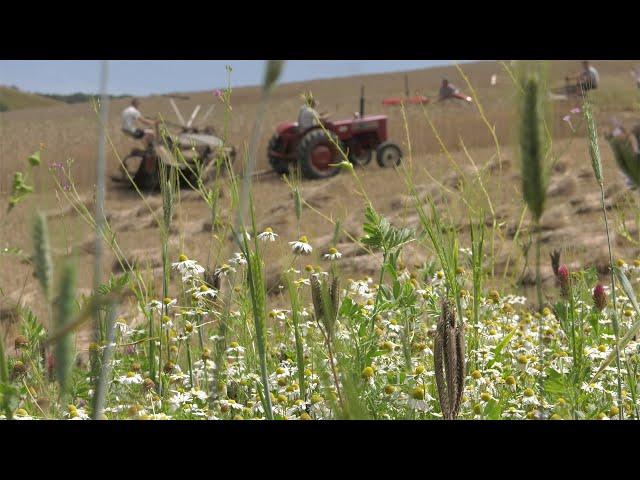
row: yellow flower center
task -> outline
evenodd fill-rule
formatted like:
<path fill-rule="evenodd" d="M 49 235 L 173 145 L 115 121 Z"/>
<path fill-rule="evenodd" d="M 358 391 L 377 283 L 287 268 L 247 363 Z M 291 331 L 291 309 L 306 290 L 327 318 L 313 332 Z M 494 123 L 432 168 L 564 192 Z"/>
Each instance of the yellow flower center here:
<path fill-rule="evenodd" d="M 368 366 L 363 369 L 362 374 L 363 378 L 370 378 L 374 375 L 374 371 L 372 367 Z"/>
<path fill-rule="evenodd" d="M 411 395 L 413 399 L 418 400 L 424 400 L 425 396 L 425 392 L 423 388 L 419 387 L 415 387 L 417 388 L 414 388 Z"/>
<path fill-rule="evenodd" d="M 186 255 L 182 254 L 179 257 L 179 262 L 184 262 L 188 260 L 188 257 Z"/>
<path fill-rule="evenodd" d="M 304 235 L 300 237 L 299 241 L 303 243 L 308 243 L 308 240 L 306 236 Z"/>

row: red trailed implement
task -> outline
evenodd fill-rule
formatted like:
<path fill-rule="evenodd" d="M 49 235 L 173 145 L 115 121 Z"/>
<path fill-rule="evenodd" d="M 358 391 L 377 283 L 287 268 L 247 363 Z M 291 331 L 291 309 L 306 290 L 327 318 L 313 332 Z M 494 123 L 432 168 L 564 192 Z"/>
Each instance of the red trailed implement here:
<path fill-rule="evenodd" d="M 391 97 L 383 99 L 382 104 L 386 106 L 397 106 L 403 104 L 425 105 L 430 103 L 430 99 L 424 96 L 418 95 L 419 96 L 407 97 Z"/>

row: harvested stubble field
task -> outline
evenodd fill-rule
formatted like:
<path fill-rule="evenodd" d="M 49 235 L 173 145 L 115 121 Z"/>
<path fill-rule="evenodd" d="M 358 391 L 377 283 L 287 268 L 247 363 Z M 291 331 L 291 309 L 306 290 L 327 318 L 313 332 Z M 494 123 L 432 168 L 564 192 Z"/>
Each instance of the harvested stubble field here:
<path fill-rule="evenodd" d="M 416 184 L 426 191 L 441 190 L 433 180 L 443 183 L 448 190 L 440 197 L 453 209 L 460 200 L 455 194 L 461 175 L 455 172 L 458 165 L 472 181 L 476 175 L 462 144 L 481 172 L 505 232 L 499 243 L 500 255 L 494 267 L 499 271 L 511 252 L 509 279 L 516 280 L 518 266 L 522 261 L 520 248 L 513 249 L 510 239 L 518 225 L 522 210 L 518 159 L 511 146 L 516 138 L 516 110 L 513 83 L 501 65 L 491 61 L 461 66 L 474 89 L 490 124 L 494 126 L 505 166 L 501 175 L 495 167 L 498 161 L 493 136 L 476 108 L 458 104 L 407 107 L 406 117 L 413 158 L 409 158 L 403 114 L 399 107 L 382 107 L 381 102 L 384 97 L 401 95 L 404 88 L 404 73 L 395 73 L 280 85 L 269 102 L 258 149 L 257 170 L 269 169 L 265 152 L 276 123 L 296 118 L 302 92 L 309 89 L 321 103 L 320 110 L 329 110 L 335 119 L 350 116 L 358 107 L 360 85 L 366 86 L 366 112 L 389 114 L 389 138 L 399 143 L 405 151 L 405 165 L 412 164 Z M 72 175 L 77 187 L 91 206 L 98 129 L 97 116 L 91 104 L 75 104 L 0 113 L 0 192 L 5 194 L 10 190 L 13 171 L 21 169 L 25 158 L 43 143 L 45 164 L 73 159 Z M 563 120 L 577 101 L 554 102 L 554 136 L 561 159 L 552 179 L 551 209 L 545 216 L 545 242 L 549 242 L 549 251 L 574 237 L 593 220 L 596 231 L 600 232 L 597 199 L 584 193 L 595 193 L 596 182 L 589 175 L 588 149 L 580 116 L 572 122 L 575 132 Z M 51 227 L 61 230 L 57 250 L 62 253 L 82 244 L 86 248 L 78 250 L 90 266 L 90 229 L 71 211 L 61 216 L 70 207 L 60 195 L 55 196 L 53 176 L 45 167 L 35 172 L 35 188 L 39 194 L 10 215 L 1 212 L 0 246 L 28 246 L 30 212 L 39 207 L 60 218 Z M 107 211 L 111 213 L 124 251 L 153 258 L 160 244 L 154 236 L 155 223 L 135 192 L 130 192 L 108 182 Z M 614 115 L 629 125 L 634 117 L 636 93 L 628 76 L 635 61 L 605 61 L 597 63 L 603 82 L 593 101 L 602 103 L 597 115 L 603 126 Z M 327 182 L 304 182 L 302 190 L 311 205 L 335 220 L 340 219 L 355 227 L 362 222 L 362 207 L 349 176 L 342 175 Z M 295 238 L 294 204 L 288 186 L 276 177 L 255 180 L 257 215 L 261 227 L 270 225 L 285 238 Z M 397 173 L 380 169 L 374 162 L 358 172 L 376 208 L 393 216 L 402 217 L 402 197 L 407 194 L 405 183 Z M 228 134 L 230 143 L 239 149 L 235 170 L 239 173 L 261 94 L 259 88 L 239 88 L 232 91 Z M 199 259 L 211 245 L 202 227 L 208 224 L 207 206 L 193 193 L 187 193 L 176 213 L 186 230 L 180 230 L 184 247 Z M 124 99 L 110 102 L 109 137 L 113 146 L 107 149 L 107 177 L 118 172 L 118 156 L 123 157 L 136 144 L 120 132 L 120 113 L 129 103 Z M 433 92 L 444 75 L 466 92 L 471 91 L 455 66 L 408 72 L 412 89 Z M 24 285 L 32 284 L 10 259 L 0 256 L 0 262 L 7 264 L 0 275 L 0 288 L 11 295 L 3 300 L 5 310 Z M 570 251 L 575 251 L 575 261 L 602 262 L 601 238 L 584 231 L 585 246 L 571 241 Z M 328 243 L 332 225 L 313 212 L 304 214 L 302 228 L 312 239 L 322 235 Z M 158 113 L 168 121 L 177 121 L 166 97 L 142 98 L 142 110 L 148 115 Z M 602 148 L 612 196 L 622 196 L 625 190 L 607 146 Z M 189 113 L 197 104 L 209 105 L 216 100 L 211 92 L 186 93 L 190 100 L 177 100 L 181 111 Z M 562 86 L 565 75 L 576 72 L 575 62 L 552 62 L 553 84 Z M 208 122 L 222 135 L 224 120 L 224 105 L 217 105 Z M 371 271 L 377 267 L 365 265 L 370 259 L 353 257 L 354 273 Z M 443 153 L 434 128 L 456 165 Z M 150 195 L 152 204 L 160 209 L 160 195 Z M 498 86 L 490 86 L 490 76 L 498 73 Z M 415 212 L 406 222 L 416 226 Z M 588 258 L 580 257 L 587 247 Z M 466 191 L 477 190 L 471 184 Z M 532 278 L 525 272 L 526 283 Z M 620 239 L 620 247 L 628 246 Z M 593 204 L 582 208 L 584 202 Z"/>
<path fill-rule="evenodd" d="M 265 148 L 277 122 L 296 118 L 302 90 L 310 90 L 321 103 L 320 110 L 330 110 L 333 118 L 348 117 L 357 109 L 360 85 L 366 86 L 367 112 L 389 114 L 389 137 L 401 145 L 405 153 L 403 168 L 409 170 L 420 199 L 432 198 L 441 213 L 454 220 L 461 248 L 471 244 L 467 205 L 480 206 L 488 213 L 485 252 L 486 287 L 527 294 L 533 303 L 535 281 L 533 240 L 534 228 L 522 201 L 517 128 L 518 122 L 513 83 L 499 63 L 487 62 L 462 66 L 500 145 L 496 148 L 494 137 L 477 108 L 454 104 L 407 108 L 405 119 L 400 108 L 381 107 L 381 99 L 403 93 L 403 73 L 318 81 L 278 86 L 269 102 L 258 147 L 257 170 L 268 168 Z M 93 212 L 94 163 L 98 129 L 95 112 L 88 103 L 0 113 L 0 196 L 4 204 L 14 170 L 23 169 L 24 159 L 43 143 L 42 164 L 35 178 L 36 193 L 10 213 L 0 212 L 0 247 L 18 247 L 30 253 L 30 227 L 34 210 L 44 211 L 48 218 L 55 264 L 72 252 L 79 260 L 80 292 L 89 295 L 93 265 L 93 232 L 54 188 L 54 184 L 45 164 L 73 159 L 72 176 L 85 205 Z M 272 175 L 254 180 L 256 234 L 270 226 L 282 241 L 264 251 L 266 285 L 270 309 L 290 306 L 282 275 L 291 265 L 303 271 L 306 264 L 331 265 L 321 257 L 333 244 L 342 254 L 339 267 L 343 278 L 377 277 L 383 259 L 381 254 L 371 255 L 351 239 L 362 237 L 365 209 L 358 185 L 352 176 L 344 173 L 326 181 L 303 181 L 299 190 L 304 201 L 300 225 L 296 222 L 294 194 L 283 180 Z M 562 119 L 579 104 L 574 101 L 555 101 L 552 128 L 557 159 L 550 180 L 546 210 L 541 220 L 544 294 L 553 295 L 556 280 L 548 258 L 552 250 L 561 249 L 563 262 L 572 270 L 594 266 L 600 275 L 607 274 L 609 260 L 598 187 L 593 175 L 583 116 L 574 114 L 570 123 Z M 106 203 L 107 218 L 126 258 L 136 262 L 150 287 L 161 293 L 161 242 L 155 216 L 162 216 L 162 197 L 158 194 L 147 195 L 145 205 L 136 193 L 108 183 Z M 172 228 L 169 234 L 169 258 L 176 262 L 182 252 L 207 267 L 220 266 L 237 250 L 230 239 L 212 235 L 209 208 L 195 192 L 183 190 L 175 204 Z M 610 216 L 615 257 L 633 260 L 640 254 L 638 225 L 634 216 L 637 194 L 627 188 L 604 137 L 600 140 L 606 188 L 604 200 Z M 374 162 L 356 172 L 375 209 L 398 227 L 422 228 L 401 170 L 380 169 Z M 8 255 L 0 255 L 0 317 L 7 338 L 14 338 L 18 327 L 17 304 L 25 304 L 45 318 L 46 308 L 31 266 Z M 613 114 L 629 126 L 635 118 L 637 95 L 628 73 L 634 61 L 596 61 L 603 83 L 593 98 L 601 136 Z M 260 88 L 239 88 L 232 91 L 228 142 L 239 147 L 238 159 L 243 159 L 261 96 Z M 115 149 L 108 148 L 108 175 L 118 170 L 117 155 L 124 156 L 135 144 L 121 133 L 119 115 L 128 100 L 111 101 L 108 133 Z M 455 67 L 409 72 L 412 89 L 433 92 L 444 75 L 468 94 L 472 92 Z M 405 246 L 401 260 L 406 267 L 419 269 L 433 260 L 433 253 L 418 241 Z M 176 119 L 165 97 L 142 98 L 142 111 L 149 115 L 157 112 L 170 122 Z M 288 241 L 296 240 L 303 233 L 315 250 L 311 258 L 290 262 Z M 189 112 L 198 104 L 208 105 L 215 100 L 211 92 L 188 93 L 190 100 L 177 102 L 182 110 Z M 551 78 L 556 86 L 577 69 L 574 62 L 552 62 Z M 231 193 L 223 180 L 221 215 L 232 220 Z M 103 267 L 105 272 L 122 273 L 115 256 L 107 252 Z M 210 119 L 220 134 L 223 129 L 223 105 L 219 105 Z M 75 337 L 79 351 L 87 351 L 88 331 Z M 135 305 L 133 300 L 120 306 L 119 315 L 129 315 Z M 335 221 L 343 227 L 334 245 Z M 490 86 L 490 76 L 498 73 L 498 86 Z M 241 160 L 234 167 L 241 174 Z"/>

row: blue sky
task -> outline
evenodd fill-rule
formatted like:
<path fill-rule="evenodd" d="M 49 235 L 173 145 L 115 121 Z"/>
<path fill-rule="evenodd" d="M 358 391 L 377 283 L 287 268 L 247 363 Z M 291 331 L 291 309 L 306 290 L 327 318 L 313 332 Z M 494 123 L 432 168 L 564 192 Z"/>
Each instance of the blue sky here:
<path fill-rule="evenodd" d="M 261 83 L 265 61 L 257 60 L 162 60 L 156 61 L 116 60 L 110 61 L 109 94 L 120 94 L 146 95 L 154 93 L 201 91 L 226 85 L 226 65 L 231 65 L 233 69 L 231 80 L 234 86 L 256 85 Z M 0 60 L 0 85 L 16 85 L 23 91 L 66 94 L 77 92 L 94 93 L 99 90 L 99 60 Z M 286 63 L 282 79 L 282 83 L 323 78 L 419 69 L 451 64 L 452 60 L 291 60 Z"/>

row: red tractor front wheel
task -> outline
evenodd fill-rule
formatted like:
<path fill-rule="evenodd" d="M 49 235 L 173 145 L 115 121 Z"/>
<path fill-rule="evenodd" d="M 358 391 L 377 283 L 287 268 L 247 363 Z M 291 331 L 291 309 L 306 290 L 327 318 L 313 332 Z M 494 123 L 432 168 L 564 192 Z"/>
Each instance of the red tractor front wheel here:
<path fill-rule="evenodd" d="M 307 178 L 314 179 L 326 178 L 331 177 L 339 173 L 339 167 L 331 166 L 340 163 L 340 153 L 336 145 L 339 140 L 336 136 L 329 132 L 326 132 L 320 129 L 315 129 L 306 133 L 300 141 L 298 148 L 298 155 L 299 163 L 303 176 Z"/>
<path fill-rule="evenodd" d="M 383 142 L 378 148 L 376 154 L 377 164 L 378 162 L 379 166 L 385 168 L 398 166 L 401 162 L 402 156 L 402 152 L 398 146 L 393 143 L 389 142 Z"/>

